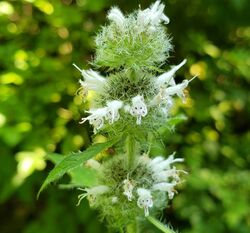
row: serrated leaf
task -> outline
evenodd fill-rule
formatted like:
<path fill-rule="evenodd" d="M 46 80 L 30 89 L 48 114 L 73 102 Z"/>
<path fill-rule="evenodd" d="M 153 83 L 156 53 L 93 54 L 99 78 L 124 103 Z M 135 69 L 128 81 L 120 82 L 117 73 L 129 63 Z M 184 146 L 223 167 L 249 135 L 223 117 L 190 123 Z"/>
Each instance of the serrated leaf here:
<path fill-rule="evenodd" d="M 65 157 L 62 161 L 57 164 L 49 174 L 42 185 L 37 195 L 38 198 L 40 194 L 51 182 L 52 182 L 58 179 L 68 172 L 75 168 L 79 167 L 82 163 L 86 161 L 102 151 L 108 148 L 114 144 L 119 140 L 117 139 L 113 139 L 113 140 L 103 143 L 101 143 L 95 144 L 87 148 L 85 151 L 77 153 L 72 154 Z"/>
<path fill-rule="evenodd" d="M 66 172 L 69 174 L 70 178 L 71 179 L 70 184 L 61 184 L 60 187 L 67 188 L 69 188 L 83 186 L 89 187 L 95 185 L 96 183 L 96 172 L 92 169 L 87 167 L 81 166 Z M 63 160 L 66 156 L 59 154 L 55 153 L 51 153 L 46 156 L 47 159 L 51 161 L 55 164 L 57 164 Z"/>

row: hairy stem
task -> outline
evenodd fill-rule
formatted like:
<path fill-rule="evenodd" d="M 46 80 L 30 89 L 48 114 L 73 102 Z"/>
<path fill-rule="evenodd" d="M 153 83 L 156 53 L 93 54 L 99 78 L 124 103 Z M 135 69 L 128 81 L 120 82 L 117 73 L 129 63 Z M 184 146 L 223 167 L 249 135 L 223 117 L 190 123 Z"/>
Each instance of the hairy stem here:
<path fill-rule="evenodd" d="M 134 137 L 130 135 L 128 135 L 126 139 L 126 144 L 125 142 L 126 147 L 126 151 L 128 162 L 128 167 L 131 168 L 133 167 L 136 154 L 136 142 Z"/>
<path fill-rule="evenodd" d="M 165 233 L 174 233 L 176 232 L 171 229 L 166 225 L 165 225 L 159 221 L 155 218 L 151 216 L 149 216 L 148 215 L 147 220 L 160 230 Z"/>

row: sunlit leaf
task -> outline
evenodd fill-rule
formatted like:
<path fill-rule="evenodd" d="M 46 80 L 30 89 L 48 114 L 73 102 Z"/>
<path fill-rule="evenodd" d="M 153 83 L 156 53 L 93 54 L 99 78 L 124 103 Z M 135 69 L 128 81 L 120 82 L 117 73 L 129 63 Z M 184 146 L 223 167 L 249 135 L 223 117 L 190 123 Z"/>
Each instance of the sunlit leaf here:
<path fill-rule="evenodd" d="M 72 154 L 67 156 L 60 162 L 56 165 L 54 169 L 50 172 L 48 176 L 42 185 L 38 193 L 38 197 L 43 190 L 52 182 L 58 179 L 71 170 L 78 167 L 82 165 L 82 163 L 91 158 L 100 152 L 110 147 L 115 143 L 116 143 L 117 139 L 113 139 L 113 140 L 103 143 L 95 144 L 86 149 L 85 151 Z"/>

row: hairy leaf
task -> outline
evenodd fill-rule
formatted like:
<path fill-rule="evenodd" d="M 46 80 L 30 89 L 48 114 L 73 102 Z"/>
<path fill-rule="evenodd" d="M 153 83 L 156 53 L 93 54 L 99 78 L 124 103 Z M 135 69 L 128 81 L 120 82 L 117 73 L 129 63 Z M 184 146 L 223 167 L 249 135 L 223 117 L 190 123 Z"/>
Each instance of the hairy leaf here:
<path fill-rule="evenodd" d="M 52 182 L 58 179 L 64 175 L 66 173 L 75 168 L 80 166 L 82 163 L 91 158 L 102 151 L 108 148 L 114 144 L 118 141 L 117 139 L 113 139 L 113 140 L 103 143 L 101 143 L 95 144 L 87 148 L 85 151 L 77 153 L 72 154 L 67 156 L 55 166 L 55 167 L 49 174 L 42 185 L 38 193 L 37 197 L 39 197 L 40 193 Z"/>
<path fill-rule="evenodd" d="M 73 187 L 77 187 L 81 186 L 88 187 L 93 186 L 96 182 L 96 174 L 94 170 L 85 166 L 80 166 L 73 169 L 66 173 L 70 176 L 70 180 L 71 178 L 70 184 L 60 184 L 59 187 L 62 188 L 66 189 L 67 188 L 71 189 Z M 64 159 L 67 157 L 60 154 L 52 153 L 46 156 L 48 160 L 52 161 L 56 165 Z"/>

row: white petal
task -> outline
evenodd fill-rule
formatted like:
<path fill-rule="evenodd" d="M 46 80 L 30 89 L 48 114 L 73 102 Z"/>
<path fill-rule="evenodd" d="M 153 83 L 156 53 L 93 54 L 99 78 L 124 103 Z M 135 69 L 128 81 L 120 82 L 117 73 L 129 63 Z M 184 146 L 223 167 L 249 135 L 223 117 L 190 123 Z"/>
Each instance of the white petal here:
<path fill-rule="evenodd" d="M 155 82 L 156 86 L 160 87 L 161 86 L 164 84 L 170 85 L 172 85 L 170 86 L 175 85 L 175 81 L 174 81 L 173 77 L 177 70 L 181 68 L 186 62 L 186 59 L 184 59 L 181 63 L 175 66 L 170 70 L 165 73 L 164 73 L 158 77 L 157 77 Z"/>
<path fill-rule="evenodd" d="M 152 188 L 153 190 L 157 190 L 164 191 L 168 192 L 173 189 L 173 187 L 177 184 L 173 183 L 170 183 L 163 182 L 155 184 L 154 184 Z"/>
<path fill-rule="evenodd" d="M 171 96 L 177 94 L 179 96 L 181 96 L 183 91 L 188 85 L 188 80 L 183 80 L 183 82 L 174 86 L 168 87 L 166 90 L 166 95 L 170 95 Z"/>
<path fill-rule="evenodd" d="M 169 23 L 169 19 L 166 15 L 165 16 L 163 12 L 165 7 L 164 4 L 160 4 L 160 1 L 156 1 L 151 7 L 151 23 L 156 25 L 160 23 L 162 22 L 160 21 L 164 21 L 167 25 Z"/>
<path fill-rule="evenodd" d="M 90 69 L 90 70 L 85 71 L 84 69 L 82 72 L 82 74 L 85 79 L 84 83 L 85 83 L 88 88 L 88 89 L 93 90 L 97 92 L 99 92 L 103 91 L 104 86 L 106 82 L 106 79 L 102 77 L 99 73 L 94 71 Z"/>
<path fill-rule="evenodd" d="M 117 7 L 113 7 L 109 12 L 107 18 L 111 21 L 112 21 L 121 29 L 123 29 L 125 20 L 125 18 L 121 11 Z"/>
<path fill-rule="evenodd" d="M 165 159 L 163 157 L 159 156 L 158 156 L 153 159 L 152 160 L 151 162 L 150 160 L 150 165 L 152 166 L 156 164 L 160 163 Z"/>
<path fill-rule="evenodd" d="M 149 214 L 148 208 L 154 207 L 153 206 L 153 202 L 151 192 L 149 190 L 142 188 L 138 188 L 137 191 L 137 193 L 139 197 L 137 201 L 137 204 L 139 208 L 143 208 L 145 213 L 145 216 L 148 216 Z"/>
<path fill-rule="evenodd" d="M 78 206 L 83 198 L 87 197 L 89 200 L 91 205 L 95 203 L 92 202 L 94 202 L 97 196 L 105 193 L 109 191 L 109 187 L 104 185 L 99 185 L 101 186 L 96 186 L 91 188 L 87 188 L 83 189 L 79 188 L 79 190 L 81 190 L 85 192 L 85 193 L 78 195 L 78 200 L 79 198 L 77 205 Z"/>
<path fill-rule="evenodd" d="M 123 102 L 122 101 L 114 100 L 115 101 L 108 102 L 107 105 L 107 113 L 105 117 L 110 122 L 108 123 L 113 124 L 113 122 L 118 120 L 120 115 L 119 114 L 119 109 L 122 108 L 123 104 Z"/>
<path fill-rule="evenodd" d="M 141 117 L 145 117 L 147 114 L 147 107 L 145 103 L 144 102 L 143 96 L 138 95 L 132 98 L 132 106 L 130 108 L 130 114 L 133 116 L 137 117 L 137 121 L 136 122 L 137 124 L 141 124 Z"/>
<path fill-rule="evenodd" d="M 86 87 L 88 88 L 86 89 L 97 91 L 95 92 L 99 92 L 103 91 L 104 86 L 106 82 L 106 79 L 103 77 L 97 72 L 90 69 L 91 70 L 88 70 L 80 69 L 77 65 L 73 64 L 81 73 L 84 78 L 84 80 L 79 80 L 81 86 L 85 88 Z"/>
<path fill-rule="evenodd" d="M 140 10 L 138 11 L 137 20 L 138 26 L 137 30 L 139 33 L 146 30 L 147 31 L 150 33 L 156 31 L 161 22 L 163 22 L 167 24 L 169 23 L 169 19 L 163 12 L 165 7 L 164 4 L 160 4 L 160 1 L 157 1 L 148 8 L 144 10 Z"/>
<path fill-rule="evenodd" d="M 80 124 L 84 123 L 87 120 L 89 120 L 89 123 L 94 126 L 94 133 L 98 132 L 96 131 L 103 127 L 104 123 L 104 118 L 107 113 L 107 108 L 99 108 L 97 109 L 92 109 L 88 111 L 87 112 L 91 114 L 91 115 L 85 118 L 82 118 Z"/>

